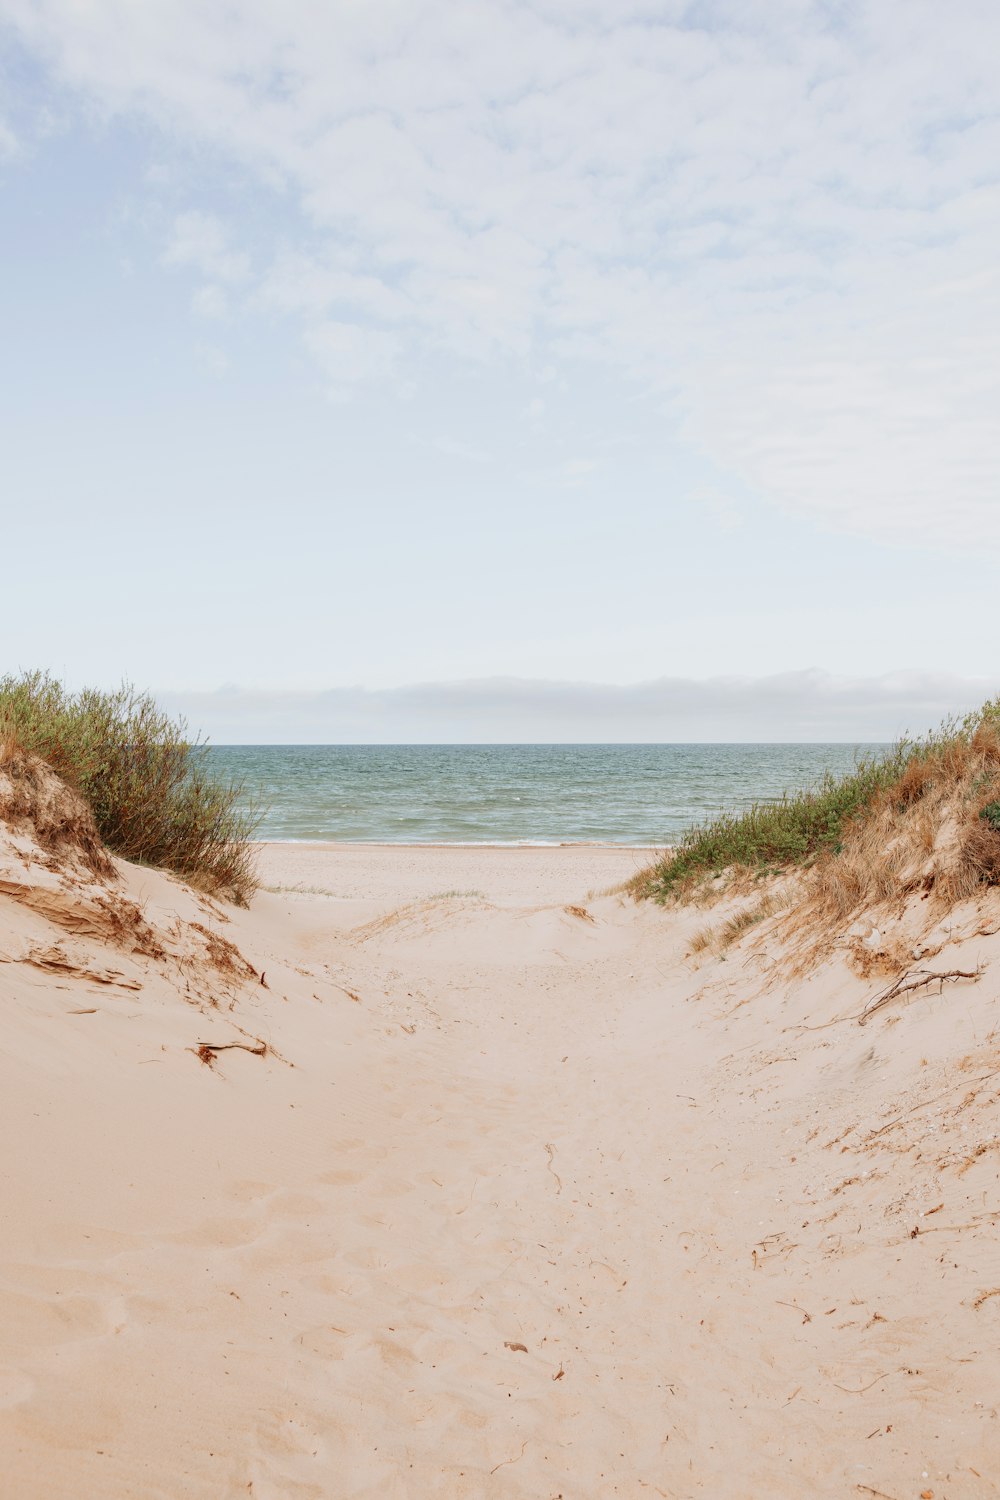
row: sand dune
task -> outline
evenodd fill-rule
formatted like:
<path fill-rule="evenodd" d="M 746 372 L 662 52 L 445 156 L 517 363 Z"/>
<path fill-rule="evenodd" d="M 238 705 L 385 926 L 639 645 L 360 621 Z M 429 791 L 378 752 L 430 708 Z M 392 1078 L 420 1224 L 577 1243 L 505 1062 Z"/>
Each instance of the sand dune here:
<path fill-rule="evenodd" d="M 118 863 L 111 875 L 40 848 L 24 830 L 0 835 L 0 1083 L 6 1144 L 0 1241 L 0 1418 L 6 1494 L 27 1500 L 256 1496 L 256 1500 L 633 1497 L 989 1496 L 1000 1486 L 1000 1048 L 997 1031 L 1000 907 L 960 910 L 928 968 L 985 968 L 979 981 L 925 987 L 857 1023 L 880 980 L 857 978 L 842 947 L 809 976 L 793 978 L 770 929 L 716 957 L 690 955 L 699 917 L 587 894 L 630 875 L 638 857 L 629 851 L 265 849 L 264 868 L 265 890 L 246 913 L 205 899 L 164 875 Z"/>

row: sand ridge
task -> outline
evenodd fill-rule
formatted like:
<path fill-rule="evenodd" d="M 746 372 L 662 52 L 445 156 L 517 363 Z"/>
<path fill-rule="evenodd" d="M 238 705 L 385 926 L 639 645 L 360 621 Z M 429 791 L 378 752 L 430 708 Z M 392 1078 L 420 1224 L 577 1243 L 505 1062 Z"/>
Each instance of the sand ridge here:
<path fill-rule="evenodd" d="M 982 979 L 921 993 L 858 1026 L 856 1015 L 878 984 L 857 979 L 840 951 L 811 977 L 790 980 L 767 932 L 716 957 L 690 954 L 701 917 L 587 893 L 632 873 L 635 855 L 589 851 L 473 851 L 448 851 L 271 849 L 264 850 L 265 885 L 338 888 L 336 895 L 264 890 L 248 912 L 217 906 L 165 876 L 118 863 L 122 892 L 160 938 L 163 954 L 116 951 L 0 894 L 1 1089 L 7 1142 L 0 1250 L 0 1425 L 9 1491 L 19 1497 L 262 1497 L 267 1500 L 373 1497 L 779 1497 L 864 1495 L 980 1497 L 997 1493 L 1000 1066 L 996 1027 L 997 924 L 985 910 L 960 914 L 935 966 L 975 957 Z M 233 947 L 248 967 L 222 976 L 204 932 Z M 199 1043 L 266 1042 L 266 1055 L 229 1049 L 200 1060 Z"/>

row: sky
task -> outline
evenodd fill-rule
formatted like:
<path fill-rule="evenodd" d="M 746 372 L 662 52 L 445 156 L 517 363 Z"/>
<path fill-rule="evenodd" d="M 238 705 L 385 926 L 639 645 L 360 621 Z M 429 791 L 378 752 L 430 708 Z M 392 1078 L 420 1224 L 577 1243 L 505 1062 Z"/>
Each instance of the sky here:
<path fill-rule="evenodd" d="M 344 3 L 190 0 L 0 0 L 0 517 L 5 555 L 0 671 L 45 666 L 75 685 L 137 682 L 217 739 L 887 739 L 1000 689 L 996 610 L 1000 533 L 1000 9 L 990 0 L 660 0 L 489 0 Z"/>

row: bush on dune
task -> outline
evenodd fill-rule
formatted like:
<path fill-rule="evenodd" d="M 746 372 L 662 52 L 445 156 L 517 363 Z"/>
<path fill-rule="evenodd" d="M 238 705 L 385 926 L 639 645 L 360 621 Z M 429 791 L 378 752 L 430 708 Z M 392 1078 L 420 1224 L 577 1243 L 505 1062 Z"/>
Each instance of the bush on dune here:
<path fill-rule="evenodd" d="M 743 813 L 726 813 L 687 832 L 678 846 L 635 876 L 628 889 L 636 899 L 681 900 L 742 880 L 803 869 L 813 872 L 812 893 L 831 915 L 843 916 L 865 904 L 904 896 L 917 889 L 934 890 L 945 904 L 967 898 L 978 886 L 1000 883 L 1000 698 L 960 720 L 951 720 L 922 740 L 904 740 L 882 755 L 863 758 L 846 776 L 827 776 L 817 787 L 770 803 L 756 804 Z"/>
<path fill-rule="evenodd" d="M 193 884 L 245 903 L 256 888 L 251 841 L 260 816 L 238 783 L 216 781 L 209 772 L 204 744 L 188 739 L 186 725 L 161 712 L 152 697 L 125 686 L 111 693 L 88 689 L 73 694 L 47 674 L 38 672 L 0 678 L 0 734 L 48 763 L 89 805 L 106 848 L 129 861 L 166 868 Z"/>

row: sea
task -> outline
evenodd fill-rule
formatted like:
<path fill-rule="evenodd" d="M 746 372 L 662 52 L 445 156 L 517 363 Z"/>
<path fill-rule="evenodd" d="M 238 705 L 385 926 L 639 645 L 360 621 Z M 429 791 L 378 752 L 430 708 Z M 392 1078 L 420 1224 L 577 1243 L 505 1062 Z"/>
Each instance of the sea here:
<path fill-rule="evenodd" d="M 265 809 L 257 837 L 264 840 L 418 844 L 560 845 L 569 842 L 655 847 L 676 843 L 685 830 L 725 810 L 737 810 L 818 784 L 825 774 L 849 771 L 860 756 L 883 748 L 868 744 L 754 744 L 596 744 L 215 746 L 207 751 L 213 775 L 242 783 Z"/>

